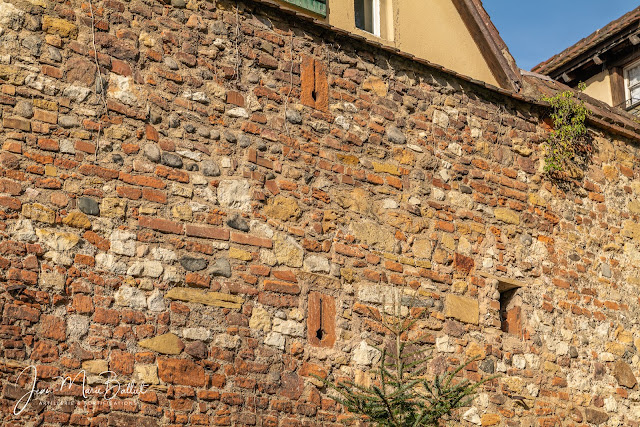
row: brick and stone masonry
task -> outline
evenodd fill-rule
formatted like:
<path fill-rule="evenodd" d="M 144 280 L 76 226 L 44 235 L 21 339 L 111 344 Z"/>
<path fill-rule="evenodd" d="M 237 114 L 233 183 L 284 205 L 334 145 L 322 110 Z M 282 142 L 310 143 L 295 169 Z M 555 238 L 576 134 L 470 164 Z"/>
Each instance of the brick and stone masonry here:
<path fill-rule="evenodd" d="M 372 317 L 394 298 L 430 312 L 411 333 L 433 346 L 432 374 L 477 356 L 462 374 L 473 381 L 499 374 L 479 391 L 471 407 L 460 410 L 460 426 L 639 426 L 640 396 L 636 379 L 639 370 L 640 202 L 638 138 L 613 125 L 591 127 L 595 148 L 591 166 L 571 183 L 550 181 L 542 171 L 540 143 L 547 137 L 546 109 L 535 102 L 478 84 L 256 2 L 172 0 L 170 6 L 156 1 L 0 0 L 0 401 L 2 425 L 153 426 L 178 425 L 335 426 L 348 418 L 313 374 L 332 379 L 350 378 L 366 385 L 382 334 Z M 105 388 L 104 371 L 111 371 L 123 385 L 117 397 L 84 396 L 81 381 L 60 391 L 60 376 L 74 376 L 84 369 L 87 387 Z M 15 415 L 16 402 L 32 388 L 31 366 L 38 371 L 36 389 L 52 392 L 34 396 L 21 414 Z M 130 381 L 149 385 L 144 394 L 124 387 Z"/>

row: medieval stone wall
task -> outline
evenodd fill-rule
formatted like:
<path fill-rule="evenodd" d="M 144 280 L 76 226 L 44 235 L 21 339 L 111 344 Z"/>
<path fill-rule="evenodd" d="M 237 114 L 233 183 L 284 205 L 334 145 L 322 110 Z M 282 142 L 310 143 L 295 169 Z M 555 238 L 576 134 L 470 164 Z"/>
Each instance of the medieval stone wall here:
<path fill-rule="evenodd" d="M 463 373 L 472 380 L 499 374 L 479 392 L 472 408 L 461 411 L 462 425 L 547 426 L 637 426 L 640 419 L 638 297 L 640 251 L 638 156 L 636 143 L 592 128 L 596 149 L 590 169 L 571 186 L 550 182 L 541 171 L 539 144 L 549 132 L 539 108 L 510 98 L 258 4 L 174 0 L 167 7 L 159 2 L 0 0 L 0 208 L 1 412 L 3 425 L 188 425 L 331 426 L 347 419 L 313 374 L 368 382 L 376 353 L 371 346 L 384 340 L 371 314 L 394 300 L 430 311 L 411 333 L 433 346 L 432 373 L 479 356 Z M 123 385 L 114 399 L 104 399 L 105 371 Z M 87 382 L 61 388 L 61 376 L 74 376 L 84 370 Z M 151 384 L 145 393 L 125 385 L 131 381 Z M 46 393 L 18 402 L 33 387 Z"/>

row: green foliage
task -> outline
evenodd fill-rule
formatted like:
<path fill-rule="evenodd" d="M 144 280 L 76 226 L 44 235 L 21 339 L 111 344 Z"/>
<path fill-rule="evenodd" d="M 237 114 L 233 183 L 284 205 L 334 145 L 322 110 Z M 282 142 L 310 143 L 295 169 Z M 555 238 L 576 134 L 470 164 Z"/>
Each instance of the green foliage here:
<path fill-rule="evenodd" d="M 333 399 L 343 405 L 345 409 L 376 426 L 401 427 L 431 427 L 440 425 L 440 421 L 445 419 L 456 409 L 469 405 L 477 388 L 494 377 L 473 383 L 460 379 L 458 375 L 473 359 L 448 372 L 433 376 L 428 375 L 428 362 L 432 359 L 425 354 L 433 346 L 420 344 L 421 339 L 406 340 L 407 332 L 420 318 L 401 317 L 397 314 L 392 316 L 382 316 L 379 323 L 389 331 L 392 339 L 385 348 L 377 348 L 381 356 L 377 367 L 372 372 L 374 377 L 371 386 L 366 387 L 347 380 L 336 385 L 324 379 L 326 385 L 338 392 L 338 396 Z"/>
<path fill-rule="evenodd" d="M 573 163 L 583 164 L 590 151 L 590 145 L 586 143 L 587 129 L 585 122 L 591 112 L 585 107 L 584 102 L 576 99 L 574 92 L 568 90 L 549 97 L 541 98 L 550 104 L 553 110 L 551 116 L 553 123 L 553 128 L 549 137 L 543 145 L 546 151 L 544 171 L 548 173 L 560 172 Z M 582 82 L 579 86 L 580 90 L 584 90 L 586 86 Z"/>

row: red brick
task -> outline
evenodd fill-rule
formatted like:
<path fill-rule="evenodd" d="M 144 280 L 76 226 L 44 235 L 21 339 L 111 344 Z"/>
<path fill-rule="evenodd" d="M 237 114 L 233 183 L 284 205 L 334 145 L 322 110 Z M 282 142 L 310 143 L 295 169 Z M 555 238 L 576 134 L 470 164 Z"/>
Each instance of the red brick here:
<path fill-rule="evenodd" d="M 95 265 L 95 259 L 93 256 L 80 254 L 76 254 L 74 259 L 74 263 L 82 265 L 91 266 L 91 267 Z"/>
<path fill-rule="evenodd" d="M 220 398 L 220 392 L 216 391 L 206 390 L 198 390 L 197 395 L 198 399 L 201 399 L 207 401 L 219 400 Z"/>
<path fill-rule="evenodd" d="M 5 275 L 7 280 L 19 281 L 31 285 L 36 285 L 38 282 L 38 274 L 35 272 L 20 269 L 16 268 L 10 268 Z"/>
<path fill-rule="evenodd" d="M 455 228 L 453 223 L 439 220 L 436 224 L 436 228 L 451 233 L 455 231 Z"/>
<path fill-rule="evenodd" d="M 115 73 L 124 76 L 130 76 L 132 75 L 132 71 L 130 66 L 126 62 L 113 58 L 111 62 L 112 70 Z"/>
<path fill-rule="evenodd" d="M 34 323 L 38 321 L 40 317 L 40 311 L 34 308 L 29 307 L 25 306 L 19 306 L 7 304 L 5 307 L 3 317 L 10 319 L 19 319 L 28 321 Z"/>
<path fill-rule="evenodd" d="M 166 178 L 173 181 L 177 181 L 183 183 L 187 183 L 190 181 L 188 173 L 184 171 L 173 168 L 162 166 L 157 166 L 155 172 L 159 177 Z"/>
<path fill-rule="evenodd" d="M 46 75 L 57 79 L 61 79 L 63 75 L 61 70 L 58 68 L 51 66 L 47 65 L 43 65 L 41 68 L 42 73 Z"/>
<path fill-rule="evenodd" d="M 114 310 L 105 309 L 100 307 L 96 307 L 94 314 L 94 321 L 97 323 L 111 325 L 119 325 L 119 315 L 118 311 Z"/>
<path fill-rule="evenodd" d="M 160 218 L 156 218 L 143 216 L 140 216 L 138 220 L 140 227 L 149 228 L 165 233 L 182 234 L 183 232 L 183 225 L 179 223 L 173 221 Z"/>
<path fill-rule="evenodd" d="M 159 140 L 159 134 L 157 130 L 151 125 L 147 124 L 145 128 L 145 132 L 147 140 L 158 142 Z"/>
<path fill-rule="evenodd" d="M 79 151 L 85 152 L 91 154 L 95 154 L 96 150 L 95 144 L 80 140 L 75 141 L 75 149 Z"/>
<path fill-rule="evenodd" d="M 53 139 L 39 138 L 38 141 L 38 147 L 43 150 L 48 151 L 52 151 L 56 152 L 59 151 L 59 143 Z"/>
<path fill-rule="evenodd" d="M 72 305 L 75 311 L 80 314 L 88 314 L 93 312 L 93 303 L 91 297 L 82 294 L 74 295 Z"/>
<path fill-rule="evenodd" d="M 0 206 L 3 206 L 9 209 L 15 210 L 17 211 L 21 209 L 22 204 L 20 200 L 20 199 L 12 197 L 4 196 L 0 196 Z"/>
<path fill-rule="evenodd" d="M 58 117 L 57 113 L 38 109 L 34 109 L 34 115 L 33 119 L 36 120 L 51 124 L 57 124 Z"/>
<path fill-rule="evenodd" d="M 297 279 L 295 272 L 294 272 L 290 270 L 274 270 L 273 273 L 274 277 L 280 280 L 296 283 L 298 282 Z"/>
<path fill-rule="evenodd" d="M 278 61 L 273 57 L 272 56 L 265 53 L 263 53 L 259 55 L 258 60 L 258 65 L 265 68 L 270 69 L 277 69 L 278 67 Z"/>
<path fill-rule="evenodd" d="M 205 288 L 209 288 L 210 284 L 210 278 L 207 276 L 203 276 L 199 274 L 192 272 L 187 272 L 185 279 L 185 283 L 192 286 Z"/>
<path fill-rule="evenodd" d="M 267 248 L 272 248 L 273 244 L 272 239 L 262 238 L 255 236 L 250 235 L 236 232 L 230 232 L 230 238 L 231 242 L 233 242 L 245 245 L 256 246 Z"/>
<path fill-rule="evenodd" d="M 227 103 L 236 105 L 240 107 L 244 107 L 245 103 L 245 101 L 243 95 L 236 91 L 228 91 L 226 97 L 226 101 Z"/>
<path fill-rule="evenodd" d="M 110 248 L 110 241 L 102 237 L 96 233 L 92 231 L 87 231 L 83 234 L 83 238 L 87 240 L 87 241 L 95 246 L 99 249 L 107 252 Z"/>
<path fill-rule="evenodd" d="M 362 258 L 364 258 L 365 255 L 357 248 L 347 245 L 340 243 L 334 243 L 334 248 L 337 253 L 351 257 Z"/>
<path fill-rule="evenodd" d="M 14 117 L 3 117 L 3 127 L 10 129 L 16 129 L 28 132 L 31 130 L 31 122 L 25 119 Z"/>
<path fill-rule="evenodd" d="M 7 255 L 7 254 L 14 255 L 24 256 L 26 253 L 26 247 L 24 243 L 10 240 L 5 240 L 0 243 L 0 253 Z"/>
<path fill-rule="evenodd" d="M 300 286 L 296 284 L 274 280 L 265 280 L 263 284 L 264 290 L 268 291 L 284 293 L 291 294 L 300 294 Z"/>
<path fill-rule="evenodd" d="M 139 189 L 134 187 L 116 187 L 117 194 L 121 197 L 128 198 L 128 199 L 137 200 L 141 198 L 142 194 L 142 190 Z"/>
<path fill-rule="evenodd" d="M 140 148 L 140 146 L 136 144 L 128 143 L 124 143 L 120 146 L 125 154 L 135 154 L 139 152 Z"/>
<path fill-rule="evenodd" d="M 129 173 L 120 172 L 117 176 L 120 180 L 124 182 L 129 184 L 141 186 L 145 186 L 158 189 L 163 189 L 167 186 L 161 179 L 154 177 L 135 175 L 127 174 Z"/>
<path fill-rule="evenodd" d="M 31 353 L 31 360 L 41 361 L 44 363 L 51 363 L 56 361 L 59 359 L 59 355 L 56 344 L 46 341 L 42 340 L 35 343 L 35 344 Z"/>
<path fill-rule="evenodd" d="M 165 193 L 161 191 L 152 189 L 145 188 L 143 189 L 142 190 L 142 197 L 147 200 L 158 203 L 165 204 L 167 203 L 167 197 Z"/>
<path fill-rule="evenodd" d="M 186 228 L 186 234 L 187 236 L 204 238 L 220 240 L 229 240 L 230 236 L 230 231 L 222 228 L 210 226 L 187 224 L 185 228 Z"/>
<path fill-rule="evenodd" d="M 473 259 L 465 256 L 455 252 L 454 257 L 454 267 L 456 270 L 465 274 L 469 274 L 474 268 L 475 264 Z"/>
<path fill-rule="evenodd" d="M 118 178 L 119 174 L 117 170 L 108 169 L 93 165 L 88 164 L 84 164 L 79 167 L 78 171 L 84 175 L 93 176 L 97 176 L 109 180 Z"/>
<path fill-rule="evenodd" d="M 134 355 L 130 353 L 114 350 L 110 354 L 109 369 L 114 372 L 118 375 L 129 375 L 133 373 L 134 367 Z"/>
<path fill-rule="evenodd" d="M 203 367 L 191 361 L 185 359 L 165 358 L 158 358 L 158 375 L 161 380 L 167 383 L 173 384 L 177 384 L 195 387 L 205 387 L 205 373 Z"/>
<path fill-rule="evenodd" d="M 258 301 L 260 304 L 267 305 L 275 307 L 298 307 L 298 298 L 291 295 L 280 295 L 267 292 L 260 292 L 258 295 Z"/>

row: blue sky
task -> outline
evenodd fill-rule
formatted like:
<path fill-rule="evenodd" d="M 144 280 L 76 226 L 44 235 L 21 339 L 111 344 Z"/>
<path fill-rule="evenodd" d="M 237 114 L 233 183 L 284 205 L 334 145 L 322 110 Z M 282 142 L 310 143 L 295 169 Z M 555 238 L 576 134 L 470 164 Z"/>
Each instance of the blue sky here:
<path fill-rule="evenodd" d="M 556 54 L 615 19 L 639 6 L 640 2 L 634 0 L 484 0 L 483 4 L 510 50 L 520 68 L 527 70 Z"/>

